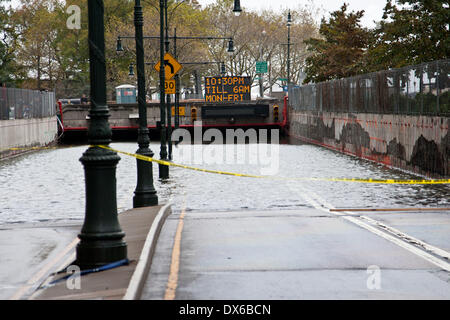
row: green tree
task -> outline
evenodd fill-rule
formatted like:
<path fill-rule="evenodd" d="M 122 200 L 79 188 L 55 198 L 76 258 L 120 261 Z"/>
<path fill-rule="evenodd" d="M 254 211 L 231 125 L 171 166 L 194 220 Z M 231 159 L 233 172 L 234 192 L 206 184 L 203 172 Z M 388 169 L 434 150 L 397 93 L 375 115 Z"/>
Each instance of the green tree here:
<path fill-rule="evenodd" d="M 55 91 L 58 97 L 70 97 L 77 98 L 84 94 L 89 95 L 89 62 L 88 39 L 88 21 L 87 2 L 80 0 L 69 0 L 64 4 L 60 3 L 54 8 L 55 14 L 56 24 L 58 32 L 54 44 L 57 49 L 56 59 L 59 67 L 57 79 L 55 83 Z M 67 9 L 74 5 L 80 8 L 81 17 L 80 22 L 80 28 L 72 27 L 68 27 L 67 23 L 70 18 L 72 13 Z"/>
<path fill-rule="evenodd" d="M 12 19 L 14 19 L 19 35 L 18 39 L 19 43 L 16 54 L 16 59 L 27 72 L 26 77 L 36 81 L 29 81 L 26 86 L 35 89 L 44 89 L 43 82 L 47 81 L 46 88 L 53 88 L 56 77 L 58 66 L 55 59 L 56 51 L 55 42 L 57 38 L 57 29 L 55 13 L 52 9 L 58 0 L 36 0 L 28 1 L 22 0 L 21 6 L 13 13 Z"/>
<path fill-rule="evenodd" d="M 13 85 L 19 82 L 21 77 L 20 72 L 21 71 L 15 59 L 15 51 L 17 47 L 17 41 L 18 35 L 16 31 L 15 26 L 11 18 L 12 11 L 13 10 L 6 6 L 9 0 L 0 0 L 0 84 L 4 84 Z"/>
<path fill-rule="evenodd" d="M 214 46 L 209 46 L 209 51 L 212 58 L 217 61 L 225 61 L 228 72 L 234 75 L 245 75 L 256 79 L 256 61 L 268 61 L 268 72 L 263 78 L 263 90 L 271 89 L 276 82 L 281 86 L 280 78 L 287 78 L 287 43 L 288 33 L 287 22 L 288 10 L 281 13 L 271 11 L 255 12 L 244 10 L 240 17 L 234 17 L 232 12 L 233 6 L 233 0 L 219 0 L 205 9 L 208 13 L 209 23 L 216 34 L 234 37 L 235 52 L 231 58 L 226 55 L 227 43 L 219 42 Z M 306 46 L 303 41 L 311 37 L 317 36 L 317 26 L 313 20 L 318 11 L 314 6 L 303 5 L 291 10 L 293 22 L 291 26 L 290 55 L 291 63 L 290 68 L 291 82 L 299 82 L 304 61 L 307 55 Z M 258 81 L 253 81 L 253 86 L 259 86 Z"/>
<path fill-rule="evenodd" d="M 347 12 L 347 4 L 344 3 L 340 10 L 333 12 L 328 20 L 322 19 L 319 31 L 321 38 L 311 38 L 305 41 L 311 54 L 306 60 L 305 72 L 306 76 L 304 83 L 325 81 L 335 79 L 352 76 L 364 72 L 364 55 L 367 48 L 370 32 L 359 24 L 365 11 Z"/>
<path fill-rule="evenodd" d="M 388 0 L 384 10 L 383 19 L 375 30 L 367 57 L 367 64 L 369 71 L 376 71 L 391 68 L 396 68 L 408 65 L 412 65 L 435 60 L 448 58 L 450 51 L 450 35 L 449 26 L 450 16 L 449 1 L 435 0 L 436 1 L 424 0 L 397 0 L 395 5 L 392 0 Z"/>
<path fill-rule="evenodd" d="M 106 34 L 107 76 L 108 85 L 111 90 L 116 86 L 125 83 L 136 84 L 137 78 L 130 79 L 128 75 L 128 67 L 130 63 L 135 64 L 136 60 L 134 39 L 122 39 L 122 44 L 125 50 L 119 55 L 116 51 L 117 36 L 129 36 L 134 37 L 134 6 L 131 6 L 127 14 L 107 18 L 110 22 L 105 25 Z M 168 25 L 169 37 L 173 36 L 175 27 L 177 31 L 177 36 L 200 36 L 208 34 L 205 12 L 201 10 L 196 1 L 181 1 L 168 0 Z M 159 85 L 159 73 L 152 67 L 160 60 L 160 47 L 159 38 L 155 39 L 144 39 L 145 60 L 147 64 L 145 70 L 146 76 L 147 93 L 154 93 Z M 160 29 L 159 0 L 143 0 L 142 4 L 144 16 L 144 24 L 143 28 L 144 36 L 150 36 L 159 37 Z M 206 48 L 204 42 L 178 39 L 177 46 L 178 61 L 182 62 L 205 61 Z M 179 73 L 186 84 L 189 79 L 189 72 L 194 67 L 186 64 Z M 173 54 L 174 50 L 173 40 L 170 39 L 169 51 Z"/>

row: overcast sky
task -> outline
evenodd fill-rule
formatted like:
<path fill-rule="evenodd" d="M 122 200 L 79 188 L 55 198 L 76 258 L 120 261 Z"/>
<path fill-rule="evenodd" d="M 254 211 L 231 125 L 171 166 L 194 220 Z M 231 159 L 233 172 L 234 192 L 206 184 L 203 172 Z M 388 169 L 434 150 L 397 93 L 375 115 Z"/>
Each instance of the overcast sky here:
<path fill-rule="evenodd" d="M 306 4 L 313 3 L 316 7 L 321 8 L 327 13 L 338 10 L 344 2 L 344 0 L 284 0 L 280 1 L 268 0 L 240 0 L 241 7 L 248 10 L 256 11 L 265 9 L 269 9 L 277 11 L 282 11 L 283 9 L 290 8 L 294 9 Z M 362 24 L 367 27 L 375 27 L 374 20 L 378 21 L 382 19 L 383 9 L 386 3 L 386 0 L 345 0 L 345 2 L 349 4 L 349 9 L 352 11 L 365 10 L 364 16 L 362 20 Z M 217 0 L 197 0 L 202 5 L 207 5 L 215 2 Z M 19 0 L 12 0 L 13 5 L 19 3 Z M 319 23 L 321 18 L 321 16 L 316 18 Z"/>
<path fill-rule="evenodd" d="M 280 1 L 266 0 L 240 0 L 241 7 L 245 10 L 258 11 L 256 10 L 270 9 L 276 11 L 281 11 L 287 8 L 295 9 L 306 4 L 313 3 L 316 7 L 321 8 L 327 13 L 339 10 L 345 0 L 284 0 Z M 362 10 L 366 11 L 362 20 L 362 24 L 367 27 L 375 27 L 373 20 L 379 21 L 381 19 L 386 0 L 346 0 L 345 2 L 349 4 L 349 11 L 356 11 Z M 215 2 L 217 0 L 197 0 L 202 5 L 207 5 Z M 316 18 L 319 23 L 321 18 L 321 16 Z"/>

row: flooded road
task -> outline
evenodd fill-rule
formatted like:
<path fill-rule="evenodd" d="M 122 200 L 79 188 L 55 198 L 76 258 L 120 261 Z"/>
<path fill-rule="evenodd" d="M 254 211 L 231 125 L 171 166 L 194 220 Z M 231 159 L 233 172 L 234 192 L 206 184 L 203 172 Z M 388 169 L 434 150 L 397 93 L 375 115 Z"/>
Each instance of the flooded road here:
<path fill-rule="evenodd" d="M 196 214 L 227 214 L 231 212 L 277 212 L 282 216 L 300 210 L 321 207 L 326 211 L 330 208 L 391 208 L 450 207 L 450 185 L 414 185 L 372 184 L 308 180 L 311 178 L 418 179 L 416 176 L 315 146 L 303 144 L 299 145 L 282 144 L 272 145 L 179 145 L 174 148 L 173 162 L 200 168 L 255 175 L 271 174 L 273 179 L 240 177 L 207 173 L 175 167 L 170 167 L 170 178 L 162 182 L 158 177 L 158 164 L 153 164 L 154 182 L 160 203 L 173 202 L 173 212 L 178 213 L 182 210 Z M 43 268 L 64 248 L 75 239 L 83 222 L 85 201 L 84 171 L 79 159 L 89 146 L 83 145 L 39 151 L 0 162 L 0 299 L 7 299 L 22 289 L 34 274 Z M 368 213 L 371 217 L 445 250 L 450 251 L 450 211 L 418 213 Z M 136 184 L 136 158 L 120 154 L 121 159 L 117 168 L 117 204 L 119 213 L 131 208 Z M 134 153 L 137 148 L 136 143 L 111 143 L 114 149 Z M 158 159 L 160 145 L 152 142 L 151 148 Z M 323 222 L 318 227 L 323 230 Z"/>
<path fill-rule="evenodd" d="M 293 209 L 311 206 L 297 195 L 296 186 L 301 186 L 323 198 L 334 207 L 356 208 L 443 207 L 450 206 L 450 185 L 417 185 L 369 184 L 344 182 L 298 180 L 279 180 L 238 177 L 205 173 L 174 167 L 170 167 L 170 178 L 165 181 L 158 180 L 158 165 L 154 164 L 154 183 L 161 204 L 172 199 L 174 212 L 185 206 L 187 211 L 225 211 L 248 210 Z M 50 150 L 44 150 L 9 160 L 0 162 L 0 224 L 82 220 L 84 216 L 85 197 L 84 176 L 83 168 L 79 160 L 87 145 Z M 299 178 L 345 178 L 390 179 L 418 179 L 413 175 L 311 145 L 295 145 L 281 144 L 271 148 L 270 161 L 277 162 L 272 166 L 276 177 Z M 256 146 L 246 146 L 226 145 L 222 146 L 224 161 L 220 163 L 212 163 L 205 158 L 193 158 L 201 152 L 205 154 L 209 151 L 201 146 L 180 145 L 174 148 L 174 162 L 187 164 L 196 167 L 240 173 L 261 175 L 261 168 L 271 165 L 259 159 L 252 161 L 249 155 L 242 161 L 236 160 L 226 161 L 226 155 L 252 150 Z M 121 159 L 117 168 L 117 202 L 119 212 L 132 208 L 133 193 L 136 186 L 136 159 L 125 155 L 120 155 Z M 112 143 L 110 147 L 127 152 L 135 152 L 137 148 L 136 143 Z M 155 154 L 155 158 L 159 158 L 159 144 L 152 143 L 151 148 Z"/>

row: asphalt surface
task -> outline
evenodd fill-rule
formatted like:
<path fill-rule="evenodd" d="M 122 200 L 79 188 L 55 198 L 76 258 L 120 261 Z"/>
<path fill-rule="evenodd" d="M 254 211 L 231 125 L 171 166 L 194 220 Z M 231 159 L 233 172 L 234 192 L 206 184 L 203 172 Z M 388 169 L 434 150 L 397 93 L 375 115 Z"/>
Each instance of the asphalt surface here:
<path fill-rule="evenodd" d="M 450 211 L 366 212 L 330 212 L 325 202 L 311 193 L 305 194 L 313 207 L 296 210 L 225 212 L 189 211 L 170 215 L 165 222 L 158 239 L 151 267 L 143 287 L 142 300 L 182 299 L 190 300 L 279 299 L 283 300 L 324 299 L 450 299 L 450 266 L 449 262 L 450 236 Z M 34 223 L 3 226 L 0 232 L 1 253 L 0 284 L 0 299 L 26 299 L 48 274 L 69 261 L 75 244 L 73 242 L 80 230 L 81 224 Z M 94 297 L 86 283 L 83 287 L 84 298 Z M 100 283 L 111 288 L 117 276 L 112 274 L 112 280 Z M 173 288 L 173 295 L 168 294 L 168 287 Z M 139 237 L 145 239 L 146 231 Z M 72 243 L 72 249 L 64 252 Z"/>
<path fill-rule="evenodd" d="M 140 299 L 164 299 L 167 295 L 169 279 L 175 279 L 175 299 L 218 299 L 222 300 L 245 299 L 283 299 L 450 299 L 450 265 L 448 260 L 426 252 L 421 247 L 402 238 L 403 234 L 395 236 L 377 226 L 371 225 L 361 217 L 370 216 L 421 239 L 447 250 L 450 242 L 449 221 L 449 212 L 413 213 L 351 214 L 345 213 L 335 214 L 315 203 L 317 208 L 307 208 L 299 210 L 228 212 L 190 212 L 172 215 L 167 219 L 160 236 L 150 272 Z M 180 249 L 177 260 L 176 245 L 178 240 Z M 438 265 L 431 259 L 436 257 Z"/>
<path fill-rule="evenodd" d="M 52 272 L 69 258 L 71 253 L 63 254 L 65 249 L 74 241 L 81 229 L 81 222 L 72 224 L 68 223 L 61 224 L 51 223 L 13 224 L 5 225 L 0 227 L 0 299 L 22 299 L 27 297 L 33 289 L 39 286 L 44 277 Z"/>

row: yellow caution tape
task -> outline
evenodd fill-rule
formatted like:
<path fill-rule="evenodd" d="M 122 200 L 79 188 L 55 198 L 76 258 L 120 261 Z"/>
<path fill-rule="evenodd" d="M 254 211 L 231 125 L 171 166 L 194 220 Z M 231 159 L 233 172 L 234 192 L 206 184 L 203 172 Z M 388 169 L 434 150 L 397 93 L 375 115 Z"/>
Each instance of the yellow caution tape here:
<path fill-rule="evenodd" d="M 261 176 L 245 174 L 236 173 L 221 171 L 212 170 L 199 168 L 178 164 L 171 162 L 162 160 L 158 160 L 151 157 L 146 156 L 122 151 L 118 150 L 102 145 L 95 145 L 92 147 L 98 147 L 112 151 L 122 154 L 130 156 L 140 160 L 157 163 L 168 166 L 172 166 L 192 170 L 209 173 L 237 176 L 241 177 L 260 178 L 269 178 L 265 176 Z"/>
<path fill-rule="evenodd" d="M 270 176 L 263 176 L 246 174 L 222 171 L 199 168 L 156 159 L 142 155 L 121 151 L 102 145 L 95 145 L 94 147 L 98 147 L 106 149 L 135 158 L 140 160 L 158 163 L 163 165 L 177 167 L 201 172 L 217 174 L 234 176 L 238 177 L 259 178 L 278 180 L 305 181 L 316 181 L 339 182 L 351 182 L 355 183 L 378 184 L 414 185 L 427 185 L 450 184 L 450 179 L 414 180 L 376 179 L 346 178 L 307 178 L 309 177 L 301 178 L 293 178 Z M 59 147 L 14 147 L 2 151 L 38 150 L 51 149 L 55 149 Z"/>
<path fill-rule="evenodd" d="M 11 147 L 13 148 L 4 149 L 0 150 L 0 152 L 15 151 L 23 151 L 40 150 L 52 149 L 56 149 L 59 147 Z"/>
<path fill-rule="evenodd" d="M 411 185 L 424 184 L 422 185 L 429 184 L 450 184 L 450 179 L 445 179 L 423 180 L 400 180 L 388 179 L 384 180 L 380 179 L 371 179 L 349 178 L 309 178 L 309 180 L 318 181 L 325 181 L 348 182 L 366 183 L 373 184 L 402 184 L 406 185 L 407 184 Z"/>
<path fill-rule="evenodd" d="M 162 160 L 158 160 L 147 156 L 121 151 L 102 145 L 94 145 L 93 147 L 98 147 L 122 154 L 133 157 L 140 160 L 157 163 L 168 166 L 178 167 L 191 170 L 202 172 L 240 177 L 259 178 L 279 180 L 290 180 L 321 181 L 344 182 L 379 184 L 403 184 L 416 185 L 420 184 L 424 185 L 429 184 L 450 184 L 450 179 L 421 180 L 399 180 L 389 179 L 385 180 L 377 179 L 343 178 L 291 178 L 268 176 L 262 176 L 229 172 L 198 168 Z"/>
<path fill-rule="evenodd" d="M 6 150 L 16 151 L 25 150 L 40 150 L 51 149 L 55 149 L 58 147 L 13 147 Z"/>
<path fill-rule="evenodd" d="M 70 145 L 68 145 L 63 147 L 61 146 L 47 146 L 25 147 L 14 147 L 6 149 L 0 149 L 0 152 L 13 151 L 29 151 L 34 150 L 32 151 L 41 150 L 51 150 L 65 148 L 71 148 L 74 146 Z"/>

